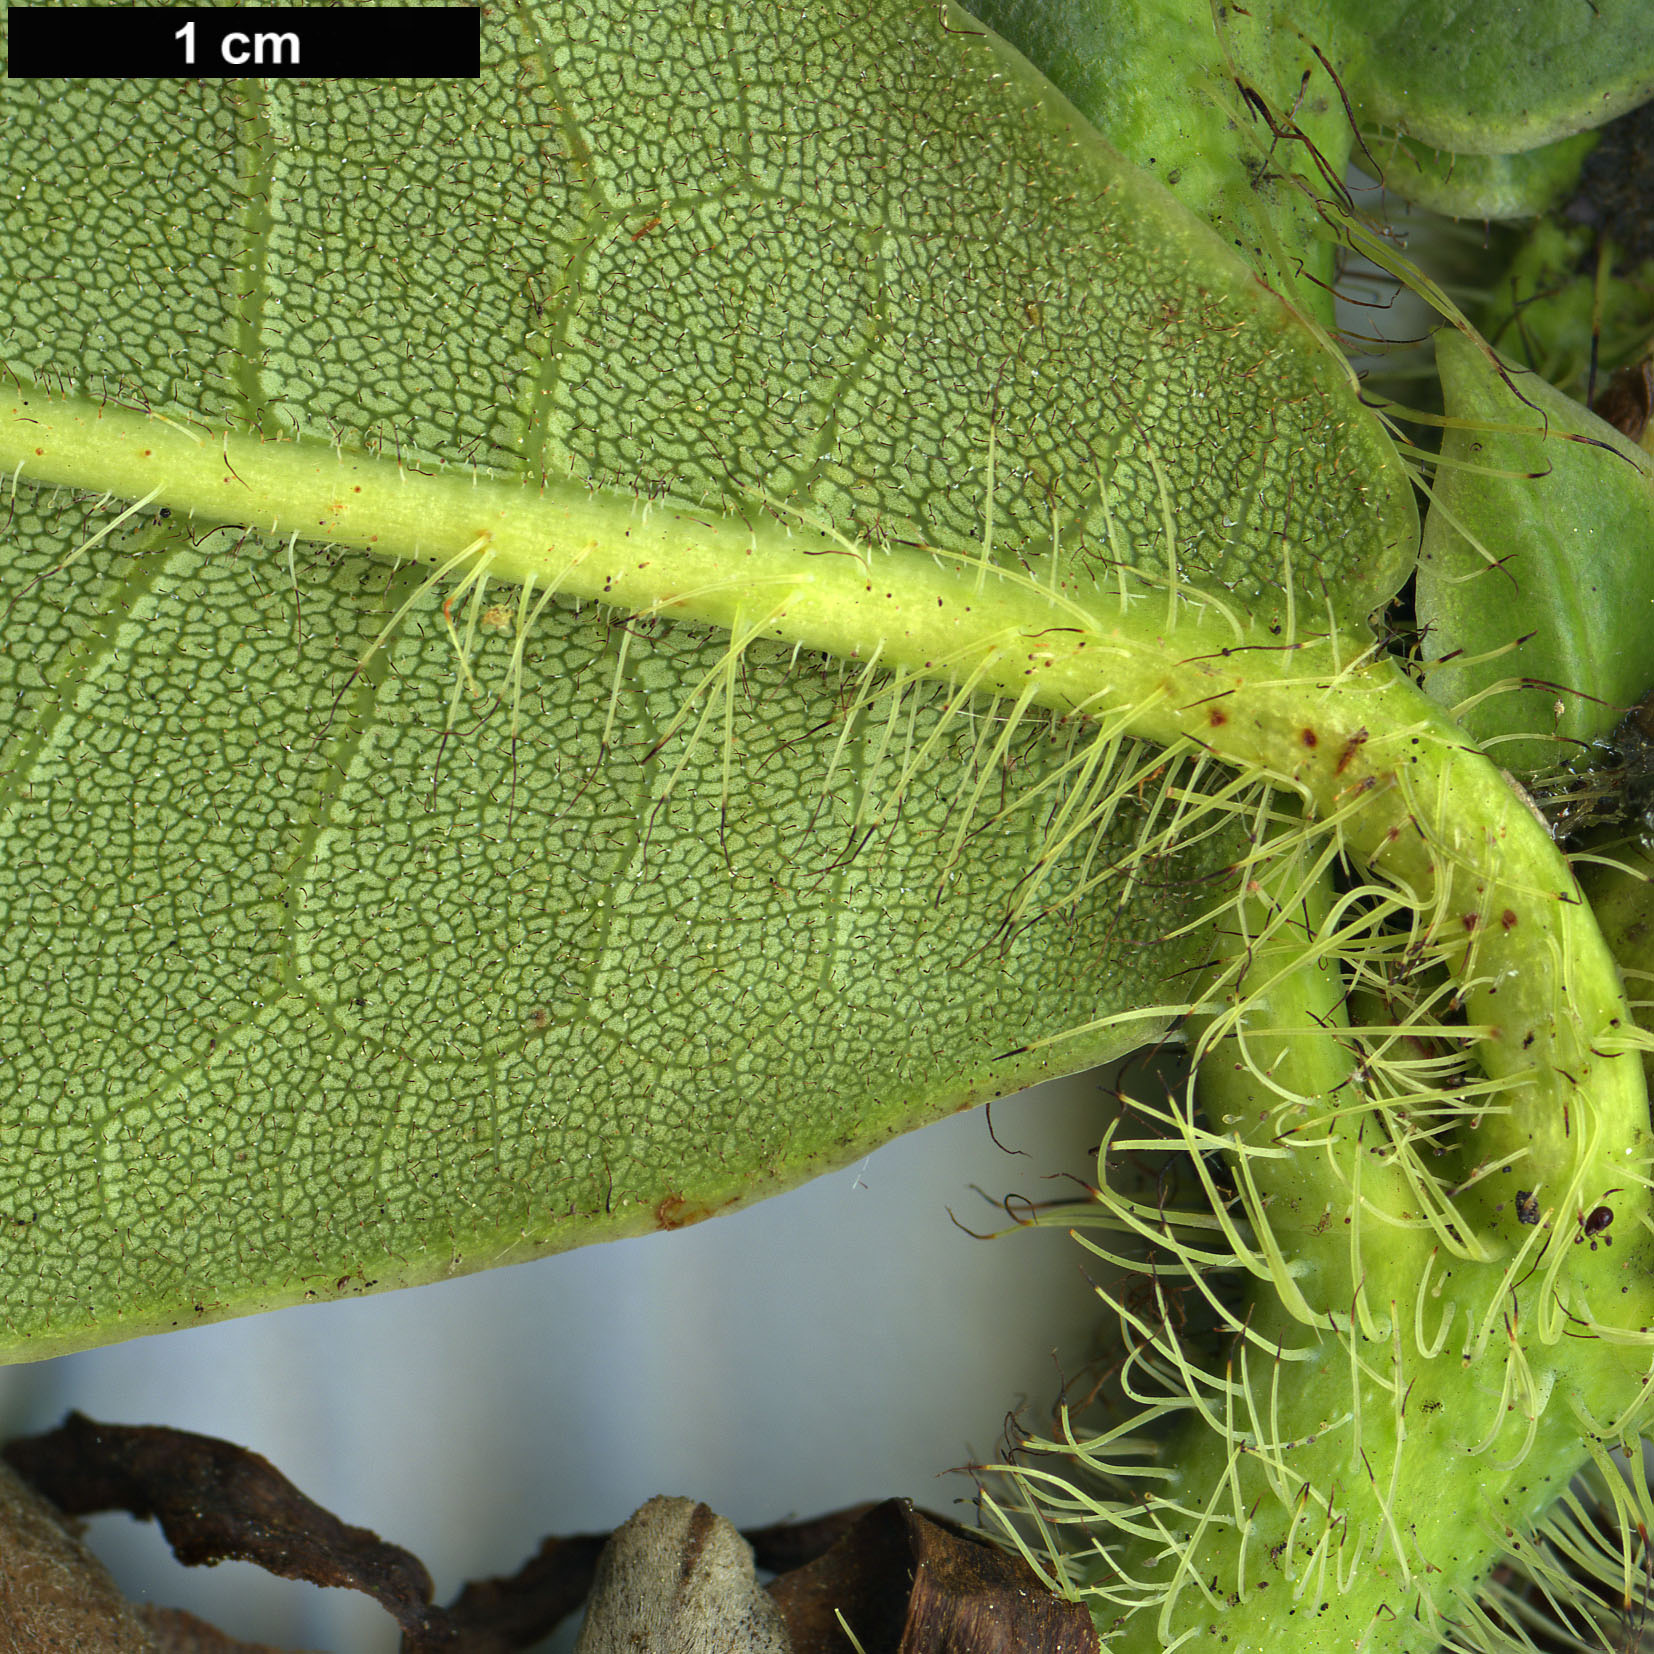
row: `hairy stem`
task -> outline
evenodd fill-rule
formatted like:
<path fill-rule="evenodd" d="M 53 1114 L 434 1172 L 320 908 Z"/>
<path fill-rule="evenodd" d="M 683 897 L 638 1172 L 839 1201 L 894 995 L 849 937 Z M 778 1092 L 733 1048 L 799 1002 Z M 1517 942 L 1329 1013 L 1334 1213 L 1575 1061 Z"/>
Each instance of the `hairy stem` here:
<path fill-rule="evenodd" d="M 1473 1126 L 1477 1104 L 1419 1086 L 1403 1102 L 1379 1083 L 1380 1052 L 1394 1032 L 1351 1029 L 1341 906 L 1313 832 L 1286 827 L 1264 844 L 1235 912 L 1232 1008 L 1196 1022 L 1199 1109 L 1189 1097 L 1176 1121 L 1195 1163 L 1218 1149 L 1229 1165 L 1232 1196 L 1204 1181 L 1208 1204 L 1139 1222 L 1157 1250 L 1140 1269 L 1158 1281 L 1209 1272 L 1220 1225 L 1236 1266 L 1254 1279 L 1244 1304 L 1230 1307 L 1231 1351 L 1220 1371 L 1200 1371 L 1171 1318 L 1125 1325 L 1136 1368 L 1165 1392 L 1149 1411 L 1180 1420 L 1154 1454 L 1161 1476 L 1088 1513 L 1088 1533 L 1104 1554 L 1087 1572 L 1119 1649 L 1167 1649 L 1213 1637 L 1232 1649 L 1435 1649 L 1495 1562 L 1534 1534 L 1571 1479 L 1593 1458 L 1590 1437 L 1618 1446 L 1630 1435 L 1647 1347 L 1619 1343 L 1603 1325 L 1595 1242 L 1583 1248 L 1576 1216 L 1553 1207 L 1541 1216 L 1522 1161 L 1494 1172 L 1470 1191 L 1444 1186 L 1430 1159 L 1442 1124 Z M 1618 1218 L 1640 1218 L 1647 1204 L 1639 1186 L 1615 1195 Z M 1649 1313 L 1640 1268 L 1618 1309 Z M 1546 1341 L 1545 1292 L 1572 1336 Z M 1464 1216 L 1467 1191 L 1492 1218 L 1473 1233 Z"/>
<path fill-rule="evenodd" d="M 1020 571 L 909 547 L 859 548 L 817 525 L 788 526 L 757 508 L 743 518 L 563 483 L 536 488 L 470 473 L 417 474 L 387 460 L 238 434 L 199 435 L 144 414 L 29 389 L 0 396 L 0 467 L 35 482 L 106 490 L 216 522 L 233 522 L 467 573 L 485 559 L 490 576 L 622 608 L 713 621 L 744 641 L 767 638 L 970 682 L 975 688 L 1098 716 L 1128 711 L 1132 733 L 1164 744 L 1185 741 L 1300 796 L 1311 816 L 1336 823 L 1348 852 L 1401 890 L 1456 973 L 1484 1067 L 1507 1089 L 1482 1126 L 1481 1147 L 1490 1162 L 1518 1154 L 1559 1201 L 1593 1202 L 1643 1155 L 1647 1105 L 1617 971 L 1573 877 L 1526 804 L 1453 723 L 1367 642 L 1332 632 L 1258 638 L 1230 611 L 1190 588 L 1049 589 Z"/>
<path fill-rule="evenodd" d="M 1094 717 L 1121 719 L 1126 733 L 1208 756 L 1297 797 L 1306 828 L 1389 888 L 1416 958 L 1449 975 L 1486 1085 L 1479 1087 L 1449 1214 L 1430 1212 L 1403 1159 L 1366 1156 L 1360 1131 L 1344 1132 L 1322 1171 L 1300 1146 L 1282 1154 L 1282 1100 L 1322 1097 L 1351 1078 L 1339 1025 L 1346 990 L 1331 971 L 1285 990 L 1302 961 L 1341 950 L 1318 933 L 1311 878 L 1265 833 L 1244 894 L 1261 904 L 1222 1037 L 1242 1038 L 1248 1009 L 1280 995 L 1289 1038 L 1243 1057 L 1215 1107 L 1237 1175 L 1253 1175 L 1248 1238 L 1231 1224 L 1239 1262 L 1260 1280 L 1239 1349 L 1246 1371 L 1218 1386 L 1229 1402 L 1265 1396 L 1269 1429 L 1200 1407 L 1174 1477 L 1176 1520 L 1143 1518 L 1137 1591 L 1149 1640 L 1196 1636 L 1215 1614 L 1268 1598 L 1232 1628 L 1229 1648 L 1350 1646 L 1386 1615 L 1451 1616 L 1455 1594 L 1492 1553 L 1487 1542 L 1449 1568 L 1429 1553 L 1451 1539 L 1451 1499 L 1438 1521 L 1402 1531 L 1402 1507 L 1426 1502 L 1437 1466 L 1456 1462 L 1531 1522 L 1582 1458 L 1579 1420 L 1607 1432 L 1637 1397 L 1651 1308 L 1640 1251 L 1569 1245 L 1579 1221 L 1606 1204 L 1626 1237 L 1645 1221 L 1649 1123 L 1636 1037 L 1613 962 L 1571 873 L 1516 790 L 1370 641 L 1305 626 L 1274 636 L 1197 590 L 1122 575 L 1116 588 L 1043 583 L 1023 570 L 907 545 L 869 549 L 817 524 L 784 522 L 757 502 L 745 516 L 555 482 L 536 487 L 474 473 L 417 474 L 387 460 L 234 433 L 197 434 L 146 415 L 22 388 L 0 397 L 0 464 L 29 483 L 98 489 L 188 514 L 425 563 L 464 584 L 478 575 L 640 612 L 711 621 L 731 633 L 731 664 L 752 640 L 775 639 Z M 1274 1545 L 1311 1547 L 1288 1590 L 1253 1591 Z M 1438 1344 L 1439 1321 L 1414 1313 L 1428 1265 L 1430 1307 L 1448 1276 L 1459 1334 Z M 1538 1243 L 1502 1191 L 1516 1181 L 1545 1213 Z M 1363 1232 L 1383 1233 L 1384 1247 L 1353 1246 L 1342 1221 L 1319 1223 L 1337 1199 Z M 1335 1636 L 1314 1629 L 1320 1605 L 1359 1587 Z"/>

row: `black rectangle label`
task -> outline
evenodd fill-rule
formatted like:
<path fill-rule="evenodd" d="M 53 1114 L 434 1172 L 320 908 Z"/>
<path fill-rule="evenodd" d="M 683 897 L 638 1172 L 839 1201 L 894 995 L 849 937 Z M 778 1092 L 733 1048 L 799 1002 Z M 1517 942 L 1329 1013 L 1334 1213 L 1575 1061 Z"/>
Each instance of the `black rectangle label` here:
<path fill-rule="evenodd" d="M 7 78 L 169 78 L 173 79 L 282 78 L 477 78 L 480 74 L 480 7 L 467 5 L 315 6 L 12 6 L 7 7 Z"/>

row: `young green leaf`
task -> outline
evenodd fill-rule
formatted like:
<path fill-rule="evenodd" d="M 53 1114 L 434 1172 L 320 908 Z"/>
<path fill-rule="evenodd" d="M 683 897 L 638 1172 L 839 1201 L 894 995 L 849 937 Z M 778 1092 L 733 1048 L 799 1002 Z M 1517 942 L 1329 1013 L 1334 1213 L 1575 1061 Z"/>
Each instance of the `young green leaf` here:
<path fill-rule="evenodd" d="M 1576 186 L 1583 161 L 1598 140 L 1595 132 L 1576 134 L 1519 154 L 1467 155 L 1438 149 L 1393 133 L 1387 136 L 1370 135 L 1365 144 L 1365 162 L 1375 167 L 1385 188 L 1434 213 L 1471 219 L 1496 220 L 1528 218 L 1558 206 Z"/>
<path fill-rule="evenodd" d="M 1560 767 L 1607 734 L 1654 683 L 1654 557 L 1654 460 L 1595 416 L 1535 376 L 1493 360 L 1479 343 L 1444 330 L 1436 346 L 1449 424 L 1435 478 L 1419 571 L 1417 607 L 1431 660 L 1430 689 L 1507 768 L 1521 775 Z"/>
<path fill-rule="evenodd" d="M 1566 0 L 1526 5 L 1515 15 L 1499 0 L 1480 0 L 1426 16 L 1405 0 L 1322 0 L 1213 7 L 1209 0 L 1138 0 L 1102 5 L 1085 0 L 973 0 L 970 9 L 1027 54 L 1126 157 L 1153 172 L 1246 254 L 1266 280 L 1329 325 L 1336 247 L 1321 221 L 1319 202 L 1343 198 L 1351 159 L 1378 175 L 1387 187 L 1434 210 L 1476 217 L 1523 217 L 1548 208 L 1570 187 L 1594 141 L 1589 130 L 1654 94 L 1654 16 L 1640 0 L 1608 0 L 1585 9 Z"/>
<path fill-rule="evenodd" d="M 1599 125 L 1654 96 L 1654 13 L 1640 0 L 1594 0 L 1584 7 L 1569 0 L 1529 0 L 1517 10 L 1499 0 L 1470 0 L 1425 20 L 1407 0 L 1334 0 L 1334 8 L 1363 46 L 1355 95 L 1363 116 L 1427 145 L 1471 155 L 1519 154 Z"/>

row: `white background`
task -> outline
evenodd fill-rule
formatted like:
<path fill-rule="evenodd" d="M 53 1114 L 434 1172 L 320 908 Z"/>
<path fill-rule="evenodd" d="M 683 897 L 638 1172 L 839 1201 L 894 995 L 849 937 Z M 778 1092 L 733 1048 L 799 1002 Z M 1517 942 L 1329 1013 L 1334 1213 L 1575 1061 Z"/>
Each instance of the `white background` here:
<path fill-rule="evenodd" d="M 73 1406 L 102 1421 L 168 1424 L 250 1445 L 336 1514 L 410 1548 L 426 1562 L 445 1601 L 470 1577 L 513 1572 L 546 1533 L 611 1529 L 657 1492 L 697 1497 L 743 1526 L 899 1494 L 944 1511 L 972 1495 L 969 1477 L 937 1473 L 998 1451 L 1008 1411 L 1027 1401 L 1026 1421 L 1042 1426 L 1064 1374 L 1076 1374 L 1107 1322 L 1084 1277 L 1089 1255 L 1061 1228 L 973 1241 L 948 1215 L 985 1231 L 1007 1224 L 969 1185 L 1044 1201 L 1077 1194 L 1060 1169 L 1089 1178 L 1110 1101 L 1099 1076 L 1083 1076 L 994 1105 L 996 1147 L 981 1109 L 896 1141 L 863 1163 L 769 1202 L 695 1226 L 413 1290 L 288 1311 L 119 1345 L 0 1373 L 0 1434 L 48 1428 Z M 391 1620 L 362 1596 L 272 1579 L 246 1563 L 182 1570 L 152 1527 L 109 1515 L 92 1521 L 89 1537 L 129 1595 L 190 1608 L 242 1637 L 345 1654 L 389 1654 L 397 1640 Z"/>

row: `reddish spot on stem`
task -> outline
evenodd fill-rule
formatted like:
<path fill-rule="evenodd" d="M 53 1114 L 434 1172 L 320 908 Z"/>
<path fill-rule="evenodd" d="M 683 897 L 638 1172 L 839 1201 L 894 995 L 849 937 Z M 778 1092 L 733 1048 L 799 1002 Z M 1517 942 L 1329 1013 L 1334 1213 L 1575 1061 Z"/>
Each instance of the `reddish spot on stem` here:
<path fill-rule="evenodd" d="M 1313 729 L 1306 728 L 1302 731 L 1301 739 L 1304 746 L 1313 749 L 1318 745 L 1318 736 Z"/>
<path fill-rule="evenodd" d="M 1508 908 L 1501 913 L 1501 923 L 1505 931 L 1513 930 L 1518 922 L 1518 915 L 1512 910 Z"/>
<path fill-rule="evenodd" d="M 1336 773 L 1342 774 L 1346 768 L 1369 738 L 1369 731 L 1364 726 L 1355 732 L 1345 744 L 1336 767 Z"/>

